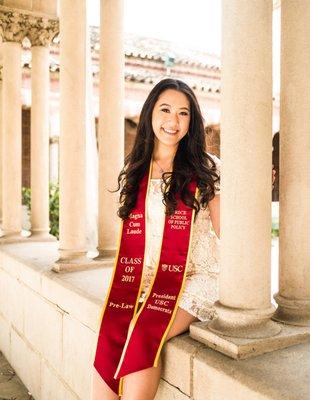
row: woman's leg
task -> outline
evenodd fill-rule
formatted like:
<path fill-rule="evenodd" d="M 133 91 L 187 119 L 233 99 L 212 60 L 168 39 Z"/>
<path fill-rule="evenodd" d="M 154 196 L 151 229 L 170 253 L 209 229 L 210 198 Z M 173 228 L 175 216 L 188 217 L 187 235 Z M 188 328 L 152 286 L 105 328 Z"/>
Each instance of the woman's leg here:
<path fill-rule="evenodd" d="M 123 387 L 123 393 L 122 400 L 153 400 L 156 394 L 161 376 L 161 358 L 160 356 L 158 367 L 152 367 L 126 375 L 124 378 Z M 198 320 L 198 319 L 179 307 L 176 314 L 174 321 L 166 337 L 166 341 L 175 336 L 187 331 L 191 323 Z"/>
<path fill-rule="evenodd" d="M 119 400 L 119 396 L 114 393 L 111 389 L 104 381 L 99 374 L 95 368 L 93 367 L 92 383 L 92 387 L 91 400 Z"/>

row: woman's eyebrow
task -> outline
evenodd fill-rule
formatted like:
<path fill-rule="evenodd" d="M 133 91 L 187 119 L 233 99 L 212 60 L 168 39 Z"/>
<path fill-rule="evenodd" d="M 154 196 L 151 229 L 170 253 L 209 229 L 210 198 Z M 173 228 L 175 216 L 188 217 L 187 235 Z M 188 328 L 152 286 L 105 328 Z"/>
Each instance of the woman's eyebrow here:
<path fill-rule="evenodd" d="M 163 106 L 167 106 L 170 107 L 172 106 L 166 103 L 163 103 L 159 105 L 159 107 Z M 186 107 L 181 107 L 178 109 L 182 110 L 180 109 L 184 109 L 188 111 L 190 110 Z"/>

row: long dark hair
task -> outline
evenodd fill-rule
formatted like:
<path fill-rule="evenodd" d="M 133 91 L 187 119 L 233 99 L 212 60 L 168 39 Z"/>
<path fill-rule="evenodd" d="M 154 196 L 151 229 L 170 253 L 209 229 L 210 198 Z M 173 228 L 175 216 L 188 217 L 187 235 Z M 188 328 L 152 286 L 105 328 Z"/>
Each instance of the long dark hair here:
<path fill-rule="evenodd" d="M 154 147 L 154 141 L 155 135 L 152 126 L 152 114 L 154 106 L 162 92 L 168 89 L 173 89 L 185 94 L 190 104 L 190 121 L 188 133 L 180 140 L 173 162 L 173 172 L 164 172 L 162 185 L 163 195 L 163 202 L 166 207 L 166 215 L 174 214 L 177 204 L 176 197 L 178 193 L 184 203 L 195 210 L 195 218 L 201 207 L 205 208 L 210 200 L 214 197 L 214 182 L 218 181 L 219 177 L 216 172 L 216 166 L 214 161 L 206 152 L 205 133 L 202 115 L 195 95 L 187 84 L 179 80 L 168 78 L 160 81 L 150 92 L 142 108 L 134 145 L 131 152 L 125 159 L 125 164 L 118 178 L 118 191 L 121 187 L 120 196 L 120 207 L 117 214 L 124 220 L 129 217 L 130 212 L 135 206 L 139 187 L 139 183 L 148 170 L 151 160 Z M 195 177 L 200 193 L 200 203 L 188 189 L 188 184 Z"/>

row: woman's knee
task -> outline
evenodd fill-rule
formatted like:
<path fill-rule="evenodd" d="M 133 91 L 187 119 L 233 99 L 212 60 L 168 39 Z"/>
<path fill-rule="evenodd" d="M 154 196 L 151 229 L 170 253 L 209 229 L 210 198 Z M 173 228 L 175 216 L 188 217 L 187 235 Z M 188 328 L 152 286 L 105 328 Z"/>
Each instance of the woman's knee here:
<path fill-rule="evenodd" d="M 129 374 L 124 377 L 123 392 L 122 400 L 152 400 L 155 398 L 159 383 L 161 374 L 161 361 L 159 360 L 157 367 L 151 367 L 138 371 Z"/>
<path fill-rule="evenodd" d="M 191 314 L 184 310 L 179 307 L 176 314 L 175 318 L 166 337 L 165 341 L 167 341 L 173 337 L 186 332 L 187 330 L 188 332 L 189 327 L 192 322 L 198 321 L 198 318 L 197 318 Z"/>

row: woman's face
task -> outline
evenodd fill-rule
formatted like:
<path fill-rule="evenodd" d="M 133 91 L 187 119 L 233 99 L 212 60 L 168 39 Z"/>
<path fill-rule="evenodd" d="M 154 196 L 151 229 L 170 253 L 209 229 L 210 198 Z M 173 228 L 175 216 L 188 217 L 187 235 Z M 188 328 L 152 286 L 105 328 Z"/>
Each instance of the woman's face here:
<path fill-rule="evenodd" d="M 155 105 L 152 114 L 152 125 L 155 136 L 155 140 L 167 146 L 177 146 L 180 140 L 185 136 L 188 131 L 190 122 L 190 106 L 189 101 L 184 93 L 178 91 L 173 89 L 168 89 L 161 93 Z"/>

